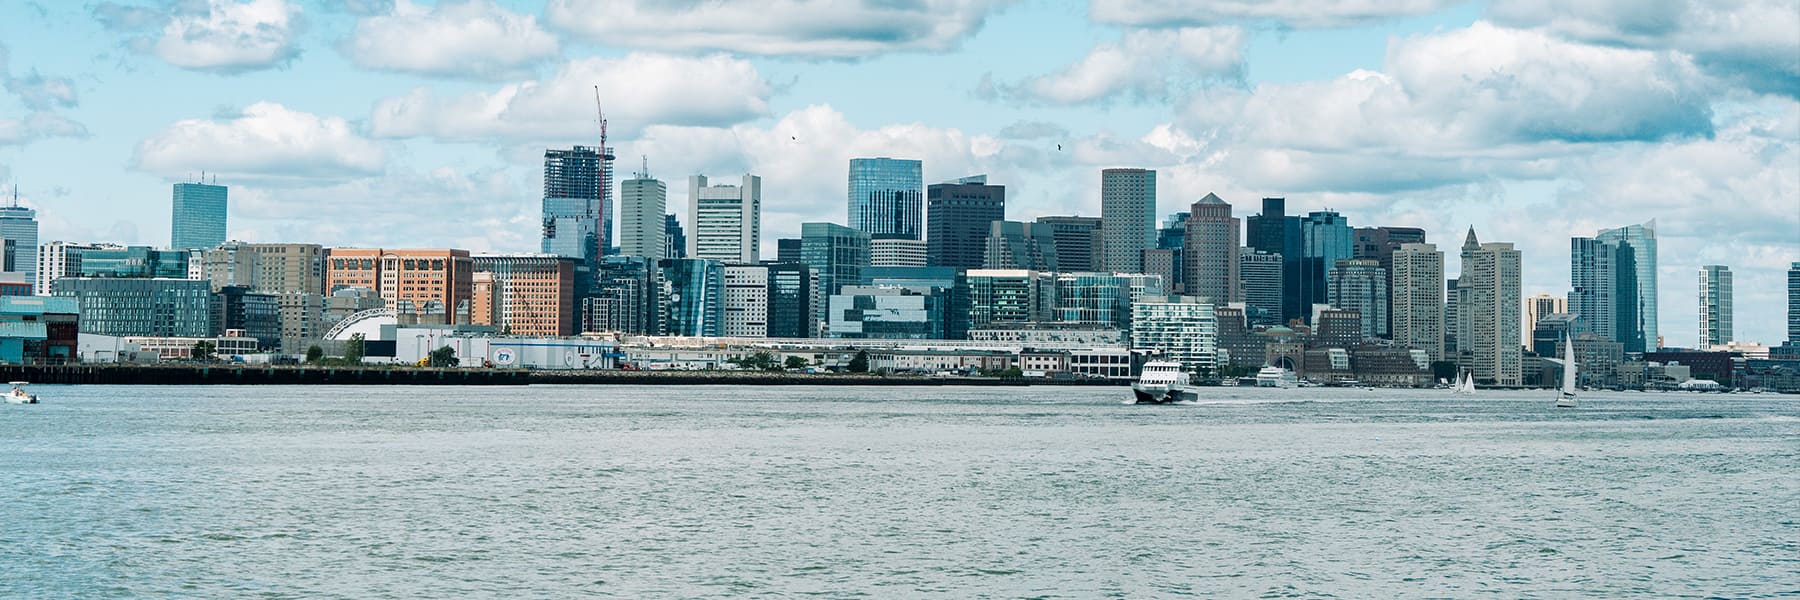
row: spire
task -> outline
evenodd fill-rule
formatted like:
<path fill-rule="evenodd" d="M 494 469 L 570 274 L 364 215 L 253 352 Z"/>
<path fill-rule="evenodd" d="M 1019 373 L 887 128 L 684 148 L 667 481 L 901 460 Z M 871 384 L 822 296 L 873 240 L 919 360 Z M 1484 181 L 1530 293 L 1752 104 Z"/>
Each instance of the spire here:
<path fill-rule="evenodd" d="M 1474 230 L 1472 226 L 1469 227 L 1463 246 L 1463 250 L 1472 250 L 1479 249 L 1480 245 Z"/>

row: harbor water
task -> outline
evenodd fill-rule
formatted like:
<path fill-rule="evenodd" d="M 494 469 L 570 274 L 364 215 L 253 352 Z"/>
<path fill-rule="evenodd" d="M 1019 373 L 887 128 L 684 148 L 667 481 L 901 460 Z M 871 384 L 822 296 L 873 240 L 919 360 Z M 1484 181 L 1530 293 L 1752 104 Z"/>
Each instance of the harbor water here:
<path fill-rule="evenodd" d="M 1215 389 L 1194 405 L 1131 406 L 1126 388 L 935 388 L 718 386 L 332 387 L 33 386 L 44 404 L 0 407 L 0 597 L 620 597 L 1035 598 L 1156 597 L 1769 597 L 1800 594 L 1800 397 L 1744 394 L 1586 393 L 1577 409 L 1552 409 L 1553 392 L 1489 392 L 1459 397 L 1440 391 Z"/>

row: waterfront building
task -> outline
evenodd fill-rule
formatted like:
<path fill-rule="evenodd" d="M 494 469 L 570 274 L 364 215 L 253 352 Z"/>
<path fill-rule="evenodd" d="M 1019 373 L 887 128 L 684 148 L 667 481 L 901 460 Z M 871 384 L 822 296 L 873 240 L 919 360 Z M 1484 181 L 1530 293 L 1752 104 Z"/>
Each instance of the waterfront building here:
<path fill-rule="evenodd" d="M 75 299 L 80 307 L 80 332 L 119 336 L 170 336 L 205 337 L 211 329 L 210 305 L 212 296 L 209 282 L 203 279 L 148 277 L 65 277 L 52 282 L 53 296 Z"/>
<path fill-rule="evenodd" d="M 1249 323 L 1255 325 L 1282 325 L 1283 303 L 1283 258 L 1277 254 L 1272 254 L 1249 247 L 1240 247 L 1239 252 L 1239 286 L 1244 298 L 1246 318 Z"/>
<path fill-rule="evenodd" d="M 1697 346 L 1703 350 L 1733 342 L 1733 302 L 1732 273 L 1726 265 L 1707 265 L 1699 269 L 1699 338 Z"/>
<path fill-rule="evenodd" d="M 1113 168 L 1102 170 L 1101 192 L 1103 245 L 1105 270 L 1116 272 L 1138 273 L 1143 271 L 1142 251 L 1153 247 L 1155 242 L 1156 174 L 1154 170 L 1131 168 Z"/>
<path fill-rule="evenodd" d="M 1325 305 L 1316 305 L 1313 317 L 1311 348 L 1350 348 L 1361 344 L 1365 338 L 1363 334 L 1364 318 L 1358 310 L 1336 308 Z"/>
<path fill-rule="evenodd" d="M 1571 339 L 1579 333 L 1577 326 L 1577 316 L 1567 313 L 1554 313 L 1541 316 L 1533 325 L 1531 343 L 1531 351 L 1541 357 L 1559 358 L 1563 356 L 1563 345 L 1566 339 Z"/>
<path fill-rule="evenodd" d="M 690 258 L 686 259 L 663 259 L 659 265 L 667 288 L 666 334 L 672 336 L 717 337 L 722 334 L 724 314 L 723 310 L 724 268 L 721 262 L 703 259 Z"/>
<path fill-rule="evenodd" d="M 661 335 L 663 318 L 663 287 L 658 264 L 661 259 L 639 256 L 622 255 L 605 257 L 595 275 L 595 292 L 582 300 L 581 331 L 586 332 L 614 332 L 637 335 Z"/>
<path fill-rule="evenodd" d="M 893 235 L 906 239 L 922 239 L 922 226 L 924 203 L 924 191 L 921 160 L 882 158 L 851 158 L 848 174 L 848 226 L 871 236 Z"/>
<path fill-rule="evenodd" d="M 925 241 L 891 237 L 876 237 L 871 240 L 871 266 L 892 267 L 925 267 L 928 263 L 928 246 Z"/>
<path fill-rule="evenodd" d="M 1210 193 L 1191 205 L 1185 228 L 1185 245 L 1183 249 L 1183 294 L 1208 299 L 1216 305 L 1243 301 L 1240 272 L 1239 220 L 1232 216 L 1232 207 L 1214 194 Z"/>
<path fill-rule="evenodd" d="M 871 286 L 847 286 L 830 298 L 828 332 L 832 338 L 866 339 L 949 339 L 947 330 L 949 300 L 943 288 L 916 289 L 903 287 Z"/>
<path fill-rule="evenodd" d="M 15 204 L 8 206 L 0 206 L 0 283 L 26 287 L 25 295 L 33 294 L 39 287 L 47 287 L 48 282 L 39 279 L 38 266 L 38 223 L 35 210 L 17 205 L 15 199 Z"/>
<path fill-rule="evenodd" d="M 984 263 L 986 269 L 1019 269 L 1041 271 L 1059 271 L 1058 257 L 1055 252 L 1054 229 L 1040 224 L 1006 221 L 992 221 L 986 243 L 987 247 Z"/>
<path fill-rule="evenodd" d="M 1335 307 L 1358 312 L 1361 320 L 1360 339 L 1382 338 L 1389 337 L 1387 309 L 1391 298 L 1387 285 L 1388 276 L 1376 260 L 1350 259 L 1337 261 L 1329 279 L 1328 292 L 1329 303 Z"/>
<path fill-rule="evenodd" d="M 641 173 L 620 183 L 619 238 L 619 254 L 644 257 L 653 259 L 667 257 L 667 185 L 663 181 L 650 177 L 648 173 Z"/>
<path fill-rule="evenodd" d="M 1282 323 L 1307 316 L 1310 310 L 1310 303 L 1303 302 L 1301 278 L 1302 249 L 1301 218 L 1285 215 L 1285 198 L 1270 197 L 1262 199 L 1262 210 L 1260 214 L 1246 218 L 1246 246 L 1268 254 L 1280 257 L 1282 264 L 1282 307 L 1274 321 Z"/>
<path fill-rule="evenodd" d="M 1058 323 L 1108 327 L 1129 330 L 1132 325 L 1134 303 L 1147 299 L 1166 297 L 1167 291 L 1160 276 L 1148 274 L 1091 273 L 1062 273 L 1054 275 L 1054 289 L 1049 295 L 1055 302 L 1054 318 Z"/>
<path fill-rule="evenodd" d="M 1443 360 L 1445 355 L 1445 312 L 1444 255 L 1433 243 L 1405 243 L 1389 256 L 1394 270 L 1391 276 L 1392 338 L 1398 345 L 1424 351 L 1431 362 Z"/>
<path fill-rule="evenodd" d="M 969 331 L 967 336 L 970 342 L 982 342 L 1024 348 L 1044 348 L 1072 349 L 1102 347 L 1122 348 L 1127 346 L 1129 339 L 1126 331 L 1120 328 L 1085 324 L 1051 323 L 1012 323 L 992 325 Z"/>
<path fill-rule="evenodd" d="M 209 305 L 211 326 L 209 335 L 220 336 L 232 335 L 254 339 L 258 350 L 274 350 L 279 348 L 281 341 L 280 303 L 277 295 L 257 292 L 247 286 L 226 286 L 216 290 Z"/>
<path fill-rule="evenodd" d="M 228 193 L 227 187 L 200 183 L 178 183 L 173 185 L 171 248 L 177 250 L 189 250 L 213 248 L 226 241 L 227 231 Z"/>
<path fill-rule="evenodd" d="M 331 248 L 328 253 L 326 287 L 331 290 L 356 286 L 371 288 L 383 299 L 385 307 L 419 317 L 421 323 L 451 324 L 458 314 L 466 315 L 471 308 L 473 263 L 469 251 L 456 249 Z"/>
<path fill-rule="evenodd" d="M 76 299 L 55 297 L 0 297 L 0 363 L 19 365 L 65 364 L 77 357 L 79 321 L 79 307 Z"/>
<path fill-rule="evenodd" d="M 757 262 L 761 240 L 760 233 L 761 180 L 759 176 L 745 174 L 739 185 L 709 185 L 707 178 L 701 174 L 689 177 L 690 221 L 692 231 L 688 238 L 687 256 L 717 261 L 750 263 Z"/>
<path fill-rule="evenodd" d="M 1480 243 L 1471 227 L 1462 249 L 1462 271 L 1458 281 L 1459 300 L 1457 311 L 1464 337 L 1458 341 L 1459 365 L 1472 369 L 1476 381 L 1503 386 L 1516 386 L 1522 383 L 1521 286 L 1521 256 L 1511 243 Z"/>
<path fill-rule="evenodd" d="M 1265 365 L 1266 337 L 1255 334 L 1248 319 L 1243 304 L 1215 307 L 1218 354 L 1217 359 L 1221 366 L 1229 366 L 1244 370 L 1248 374 Z"/>
<path fill-rule="evenodd" d="M 1065 216 L 1038 217 L 1035 222 L 1041 225 L 1049 225 L 1052 229 L 1059 266 L 1063 270 L 1085 272 L 1105 270 L 1102 219 L 1095 217 Z"/>
<path fill-rule="evenodd" d="M 673 214 L 665 214 L 664 219 L 664 245 L 665 251 L 660 258 L 686 258 L 686 236 L 678 218 Z"/>
<path fill-rule="evenodd" d="M 540 252 L 575 258 L 580 269 L 591 269 L 611 244 L 612 214 L 613 149 L 587 146 L 575 146 L 570 149 L 546 149 L 544 157 L 544 188 L 542 200 L 542 236 Z"/>
<path fill-rule="evenodd" d="M 980 270 L 968 270 L 965 275 L 969 291 L 970 315 L 970 329 L 987 327 L 996 323 L 1019 323 L 1052 321 L 1055 313 L 1055 284 L 1051 274 L 1025 270 Z"/>
<path fill-rule="evenodd" d="M 982 268 L 985 263 L 989 223 L 1005 220 L 1005 186 L 987 184 L 986 175 L 978 175 L 928 186 L 926 198 L 927 214 L 927 253 L 929 265 L 969 269 Z"/>
<path fill-rule="evenodd" d="M 473 272 L 491 274 L 493 319 L 490 324 L 509 334 L 531 336 L 562 336 L 575 334 L 579 325 L 575 279 L 575 260 L 569 257 L 540 253 L 480 253 L 469 255 Z M 473 296 L 473 279 L 471 275 L 471 296 Z"/>
<path fill-rule="evenodd" d="M 1329 288 L 1333 271 L 1338 261 L 1352 259 L 1354 244 L 1353 233 L 1345 218 L 1334 210 L 1312 211 L 1299 221 L 1302 244 L 1301 253 L 1299 288 L 1288 293 L 1298 293 L 1300 302 L 1305 306 L 1329 302 Z"/>
<path fill-rule="evenodd" d="M 1217 367 L 1217 330 L 1213 304 L 1210 300 L 1186 296 L 1147 297 L 1132 305 L 1131 336 L 1133 349 L 1150 353 L 1162 359 L 1180 362 L 1188 372 L 1196 374 L 1211 374 Z"/>

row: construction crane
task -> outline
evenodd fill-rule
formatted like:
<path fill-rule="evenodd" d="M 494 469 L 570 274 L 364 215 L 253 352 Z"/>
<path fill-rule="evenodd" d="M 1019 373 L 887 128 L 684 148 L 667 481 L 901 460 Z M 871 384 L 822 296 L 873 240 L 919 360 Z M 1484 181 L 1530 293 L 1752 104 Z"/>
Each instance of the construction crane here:
<path fill-rule="evenodd" d="M 600 130 L 600 150 L 601 158 L 606 161 L 612 161 L 615 157 L 611 154 L 611 150 L 607 143 L 607 121 L 602 110 L 599 90 L 596 84 L 594 90 L 596 103 L 596 107 Z"/>

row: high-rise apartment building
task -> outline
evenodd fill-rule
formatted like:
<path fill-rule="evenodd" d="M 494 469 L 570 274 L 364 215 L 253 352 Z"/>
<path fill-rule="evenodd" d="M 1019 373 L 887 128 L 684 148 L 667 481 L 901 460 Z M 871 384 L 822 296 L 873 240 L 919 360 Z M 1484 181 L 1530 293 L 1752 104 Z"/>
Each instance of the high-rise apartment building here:
<path fill-rule="evenodd" d="M 641 173 L 636 177 L 622 181 L 620 185 L 619 244 L 619 254 L 652 258 L 663 258 L 666 253 L 667 185 L 662 181 L 651 177 L 646 173 Z"/>
<path fill-rule="evenodd" d="M 1063 216 L 1038 217 L 1036 224 L 1049 225 L 1052 229 L 1060 268 L 1073 272 L 1105 271 L 1104 252 L 1104 239 L 1101 219 L 1097 217 Z"/>
<path fill-rule="evenodd" d="M 923 227 L 924 191 L 921 160 L 881 158 L 855 158 L 850 161 L 848 175 L 848 214 L 850 227 L 871 236 L 892 235 L 907 239 L 922 239 Z"/>
<path fill-rule="evenodd" d="M 1328 302 L 1336 308 L 1357 311 L 1360 319 L 1360 339 L 1380 338 L 1389 336 L 1387 311 L 1391 297 L 1387 287 L 1388 276 L 1377 260 L 1349 259 L 1338 261 L 1332 270 L 1328 291 Z"/>
<path fill-rule="evenodd" d="M 52 296 L 76 298 L 82 311 L 78 329 L 83 333 L 117 336 L 204 337 L 211 335 L 212 323 L 211 305 L 212 293 L 208 282 L 200 279 L 153 277 L 72 277 L 57 278 L 52 284 Z"/>
<path fill-rule="evenodd" d="M 1621 335 L 1615 338 L 1625 345 L 1626 353 L 1656 350 L 1659 346 L 1657 287 L 1657 245 L 1654 219 L 1644 223 L 1599 231 L 1595 238 L 1630 253 L 1632 275 L 1629 279 L 1631 289 L 1620 288 L 1620 318 L 1616 319 Z M 1627 278 L 1621 277 L 1618 281 L 1623 285 Z M 1623 310 L 1629 304 L 1629 310 Z"/>
<path fill-rule="evenodd" d="M 1444 255 L 1434 244 L 1422 243 L 1403 243 L 1390 257 L 1394 270 L 1391 274 L 1392 339 L 1399 345 L 1425 351 L 1432 361 L 1444 360 L 1445 351 Z"/>
<path fill-rule="evenodd" d="M 1458 340 L 1459 365 L 1472 369 L 1476 381 L 1503 386 L 1516 386 L 1522 383 L 1521 254 L 1509 243 L 1480 243 L 1471 227 L 1462 249 L 1462 269 L 1457 286 L 1462 297 L 1457 307 L 1457 313 L 1467 337 Z"/>
<path fill-rule="evenodd" d="M 687 253 L 688 257 L 728 262 L 754 263 L 758 260 L 760 233 L 761 180 L 759 176 L 745 174 L 740 185 L 709 185 L 706 176 L 697 175 L 689 177 L 690 223 L 692 230 L 689 234 Z"/>
<path fill-rule="evenodd" d="M 208 249 L 226 241 L 228 204 L 226 186 L 212 185 L 200 183 L 178 183 L 173 185 L 171 249 Z"/>
<path fill-rule="evenodd" d="M 482 253 L 469 255 L 474 272 L 491 274 L 496 321 L 494 325 L 511 334 L 533 336 L 564 336 L 576 334 L 579 326 L 575 282 L 575 262 L 572 258 L 540 253 L 521 253 L 509 254 Z"/>
<path fill-rule="evenodd" d="M 1102 228 L 1104 243 L 1105 269 L 1115 272 L 1142 273 L 1142 251 L 1155 247 L 1156 174 L 1154 170 L 1131 168 L 1112 168 L 1102 170 L 1101 194 Z"/>
<path fill-rule="evenodd" d="M 612 242 L 612 148 L 575 146 L 569 150 L 547 149 L 544 156 L 544 189 L 542 201 L 542 229 L 541 252 L 576 258 L 580 269 L 592 269 Z"/>
<path fill-rule="evenodd" d="M 1132 305 L 1131 334 L 1131 345 L 1134 350 L 1149 351 L 1161 359 L 1180 362 L 1189 373 L 1212 373 L 1217 367 L 1218 332 L 1213 301 L 1189 296 L 1163 297 L 1141 299 Z"/>
<path fill-rule="evenodd" d="M 1282 307 L 1276 321 L 1284 323 L 1296 318 L 1306 318 L 1310 316 L 1310 303 L 1304 302 L 1301 279 L 1302 249 L 1301 218 L 1285 215 L 1285 199 L 1277 197 L 1263 198 L 1261 214 L 1246 218 L 1246 235 L 1245 246 L 1280 257 L 1282 264 Z"/>
<path fill-rule="evenodd" d="M 1728 267 L 1723 265 L 1707 265 L 1701 267 L 1699 273 L 1699 332 L 1698 348 L 1703 350 L 1733 342 L 1733 302 L 1732 273 Z"/>
<path fill-rule="evenodd" d="M 962 268 L 981 268 L 984 264 L 990 223 L 1005 220 L 1005 186 L 987 184 L 985 174 L 943 183 L 930 185 L 926 190 L 928 265 Z"/>
<path fill-rule="evenodd" d="M 1654 222 L 1645 224 L 1607 230 L 1592 238 L 1576 237 L 1571 239 L 1571 292 L 1568 297 L 1568 310 L 1577 316 L 1579 330 L 1621 343 L 1628 354 L 1655 348 L 1655 253 Z"/>
<path fill-rule="evenodd" d="M 1183 257 L 1183 293 L 1188 296 L 1210 299 L 1216 306 L 1243 301 L 1240 273 L 1239 232 L 1239 220 L 1232 216 L 1232 206 L 1210 192 L 1191 206 L 1185 226 Z"/>
<path fill-rule="evenodd" d="M 1019 269 L 1039 271 L 1059 271 L 1059 262 L 1055 246 L 1054 231 L 1051 227 L 1037 223 L 1002 221 L 991 221 L 986 242 L 986 253 L 983 267 L 987 269 Z"/>
<path fill-rule="evenodd" d="M 1244 313 L 1248 324 L 1261 325 L 1282 325 L 1283 297 L 1283 257 L 1246 246 L 1238 248 L 1240 285 L 1245 305 Z"/>
<path fill-rule="evenodd" d="M 0 206 L 0 282 L 26 288 L 20 295 L 34 294 L 40 288 L 48 288 L 47 281 L 39 281 L 38 270 L 38 226 L 35 210 L 15 204 L 11 206 Z"/>
<path fill-rule="evenodd" d="M 1148 274 L 1091 273 L 1060 273 L 1054 275 L 1054 289 L 1051 295 L 1055 302 L 1054 317 L 1058 323 L 1109 327 L 1128 331 L 1132 326 L 1134 302 L 1159 300 L 1167 296 L 1167 289 L 1160 276 Z"/>
<path fill-rule="evenodd" d="M 1052 321 L 1055 313 L 1055 297 L 1054 280 L 1051 274 L 1025 270 L 995 270 L 982 269 L 967 271 L 965 276 L 969 292 L 969 327 L 977 328 L 998 323 L 1028 323 Z"/>
<path fill-rule="evenodd" d="M 201 277 L 209 280 L 215 292 L 225 287 L 235 286 L 253 290 L 259 287 L 259 267 L 258 256 L 250 244 L 238 241 L 228 241 L 212 248 L 195 252 L 200 257 L 202 265 Z"/>
<path fill-rule="evenodd" d="M 1389 290 L 1397 289 L 1393 281 L 1395 271 L 1392 261 L 1392 256 L 1404 243 L 1426 243 L 1426 234 L 1423 229 L 1414 227 L 1402 227 L 1384 226 L 1353 229 L 1354 245 L 1352 258 L 1374 260 L 1389 274 Z M 1390 299 L 1388 310 L 1389 319 L 1388 330 L 1394 331 L 1392 320 L 1398 316 L 1394 310 Z"/>

